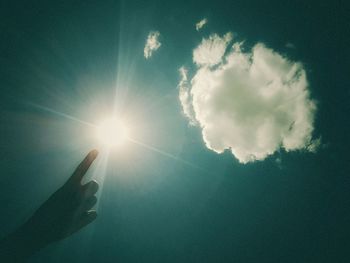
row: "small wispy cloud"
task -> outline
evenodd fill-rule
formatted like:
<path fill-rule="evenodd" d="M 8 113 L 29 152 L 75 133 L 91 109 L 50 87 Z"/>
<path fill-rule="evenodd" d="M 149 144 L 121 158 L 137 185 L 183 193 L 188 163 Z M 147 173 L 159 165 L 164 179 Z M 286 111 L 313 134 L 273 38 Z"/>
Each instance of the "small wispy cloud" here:
<path fill-rule="evenodd" d="M 287 42 L 289 43 L 286 43 L 285 47 L 286 45 L 286 48 L 295 49 L 296 47 L 293 43 Z"/>
<path fill-rule="evenodd" d="M 161 45 L 160 40 L 159 42 L 160 32 L 158 31 L 151 31 L 148 35 L 144 49 L 144 57 L 147 59 L 151 57 L 154 51 L 158 50 Z"/>
<path fill-rule="evenodd" d="M 208 20 L 205 18 L 201 20 L 197 23 L 196 24 L 196 30 L 199 31 L 201 29 L 207 24 Z"/>

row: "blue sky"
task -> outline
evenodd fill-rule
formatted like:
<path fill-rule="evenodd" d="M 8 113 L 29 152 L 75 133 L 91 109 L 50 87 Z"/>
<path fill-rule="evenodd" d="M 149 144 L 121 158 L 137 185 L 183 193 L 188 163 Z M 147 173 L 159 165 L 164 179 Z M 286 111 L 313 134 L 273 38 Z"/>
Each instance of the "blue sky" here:
<path fill-rule="evenodd" d="M 50 247 L 34 257 L 31 262 L 193 262 L 346 262 L 349 218 L 349 164 L 348 160 L 349 106 L 347 33 L 345 10 L 349 10 L 344 2 L 318 1 L 305 2 L 217 1 L 213 2 L 183 1 L 104 1 L 100 3 L 92 1 L 49 3 L 38 1 L 30 3 L 4 1 L 0 8 L 1 25 L 0 60 L 1 94 L 0 98 L 1 146 L 0 174 L 2 210 L 0 234 L 4 235 L 28 218 L 35 208 L 64 182 L 89 149 L 99 147 L 93 127 L 73 119 L 95 124 L 115 112 L 125 120 L 133 137 L 145 145 L 129 143 L 119 151 L 102 156 L 88 176 L 103 181 L 98 204 L 99 218 L 94 224 L 71 238 Z M 314 117 L 312 138 L 322 138 L 322 146 L 316 153 L 300 150 L 287 152 L 279 147 L 261 160 L 243 164 L 227 150 L 219 154 L 205 143 L 200 125 L 191 126 L 179 99 L 180 67 L 187 67 L 189 80 L 193 78 L 199 68 L 193 60 L 193 51 L 214 33 L 221 37 L 228 32 L 232 32 L 234 41 L 245 41 L 244 48 L 249 53 L 258 42 L 294 62 L 301 62 L 308 81 L 308 91 L 317 108 Z M 159 30 L 160 47 L 147 60 L 143 55 L 148 33 Z M 196 23 L 205 17 L 209 22 L 200 30 L 196 31 Z M 203 125 L 208 119 L 196 119 Z M 231 136 L 229 125 L 224 131 Z"/>

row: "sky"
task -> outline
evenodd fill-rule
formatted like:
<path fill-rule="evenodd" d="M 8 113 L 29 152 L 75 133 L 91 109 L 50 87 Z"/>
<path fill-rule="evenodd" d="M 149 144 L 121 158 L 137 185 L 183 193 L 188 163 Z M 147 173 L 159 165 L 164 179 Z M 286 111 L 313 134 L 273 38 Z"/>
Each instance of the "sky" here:
<path fill-rule="evenodd" d="M 343 262 L 349 262 L 350 209 L 350 159 L 348 155 L 350 127 L 349 49 L 349 4 L 343 1 L 152 1 L 0 1 L 0 148 L 0 175 L 2 211 L 0 218 L 0 236 L 4 236 L 24 222 L 43 201 L 66 181 L 76 166 L 89 150 L 95 148 L 100 150 L 99 158 L 85 179 L 97 179 L 100 184 L 97 220 L 77 234 L 45 249 L 33 257 L 29 262 Z M 95 126 L 111 116 L 117 116 L 128 128 L 131 140 L 117 150 L 106 152 L 96 137 Z"/>

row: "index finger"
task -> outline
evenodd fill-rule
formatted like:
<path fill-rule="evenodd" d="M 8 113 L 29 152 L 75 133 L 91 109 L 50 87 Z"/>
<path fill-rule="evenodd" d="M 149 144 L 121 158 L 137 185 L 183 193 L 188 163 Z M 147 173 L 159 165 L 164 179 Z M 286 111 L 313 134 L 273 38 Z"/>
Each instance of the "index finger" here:
<path fill-rule="evenodd" d="M 83 177 L 84 176 L 94 160 L 95 160 L 98 154 L 98 151 L 96 150 L 91 150 L 84 159 L 79 165 L 76 169 L 73 174 L 68 181 L 74 183 L 80 183 Z"/>

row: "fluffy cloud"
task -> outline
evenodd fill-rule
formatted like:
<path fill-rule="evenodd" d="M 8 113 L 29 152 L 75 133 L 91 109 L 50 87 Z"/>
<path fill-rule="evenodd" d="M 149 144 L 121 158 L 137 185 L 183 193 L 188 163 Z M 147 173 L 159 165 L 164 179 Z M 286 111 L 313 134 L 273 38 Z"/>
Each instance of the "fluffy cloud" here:
<path fill-rule="evenodd" d="M 207 147 L 219 154 L 228 148 L 241 163 L 246 163 L 258 160 L 262 160 L 282 148 L 288 151 L 303 149 L 307 151 L 314 151 L 319 141 L 312 139 L 313 126 L 316 109 L 315 103 L 310 97 L 306 73 L 301 63 L 293 62 L 264 45 L 259 43 L 246 53 L 242 51 L 242 43 L 232 43 L 232 34 L 228 33 L 222 37 L 215 34 L 203 40 L 193 52 L 193 59 L 196 69 L 190 81 L 188 77 L 188 71 L 184 68 L 180 69 L 181 79 L 179 86 L 179 97 L 185 114 L 190 120 L 190 124 L 197 124 L 202 130 L 202 136 Z"/>
<path fill-rule="evenodd" d="M 203 26 L 207 24 L 208 20 L 205 18 L 201 20 L 197 23 L 196 24 L 196 30 L 198 31 L 203 28 Z"/>
<path fill-rule="evenodd" d="M 232 40 L 232 33 L 226 33 L 223 38 L 220 37 L 216 34 L 211 35 L 208 39 L 203 39 L 201 43 L 193 52 L 193 62 L 200 66 L 213 66 L 221 62 L 224 54 L 227 48 L 227 46 Z"/>
<path fill-rule="evenodd" d="M 154 51 L 156 51 L 161 45 L 160 41 L 159 43 L 159 39 L 160 33 L 157 31 L 151 31 L 148 36 L 146 40 L 146 43 L 144 49 L 144 57 L 147 59 L 151 57 Z"/>

